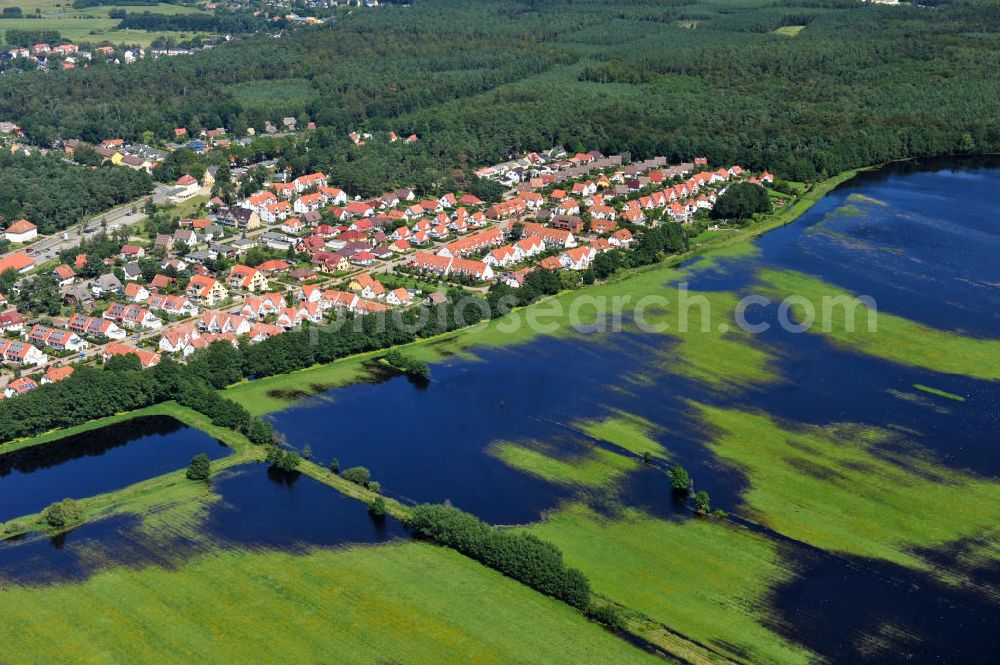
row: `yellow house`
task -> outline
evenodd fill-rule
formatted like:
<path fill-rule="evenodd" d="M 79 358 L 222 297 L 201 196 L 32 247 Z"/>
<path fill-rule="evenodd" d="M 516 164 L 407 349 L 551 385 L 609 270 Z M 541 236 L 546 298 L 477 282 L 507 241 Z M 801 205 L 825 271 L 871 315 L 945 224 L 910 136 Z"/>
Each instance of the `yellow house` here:
<path fill-rule="evenodd" d="M 232 287 L 244 289 L 251 292 L 259 292 L 266 291 L 268 287 L 268 281 L 262 272 L 254 268 L 243 265 L 236 265 L 232 268 L 226 282 Z"/>
<path fill-rule="evenodd" d="M 334 272 L 345 272 L 350 270 L 352 266 L 346 256 L 340 255 L 335 261 L 327 264 L 327 271 L 332 267 Z"/>
<path fill-rule="evenodd" d="M 187 291 L 187 296 L 191 299 L 196 301 L 208 307 L 213 307 L 225 300 L 228 296 L 228 291 L 219 281 L 209 276 L 201 275 L 195 275 L 190 280 Z"/>

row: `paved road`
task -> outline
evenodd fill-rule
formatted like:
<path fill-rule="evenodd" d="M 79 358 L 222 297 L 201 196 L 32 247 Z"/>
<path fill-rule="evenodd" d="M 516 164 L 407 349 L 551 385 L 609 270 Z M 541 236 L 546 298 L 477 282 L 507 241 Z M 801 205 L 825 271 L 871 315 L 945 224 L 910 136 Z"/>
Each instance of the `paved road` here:
<path fill-rule="evenodd" d="M 53 258 L 65 249 L 78 246 L 83 238 L 90 238 L 102 231 L 101 219 L 106 220 L 106 226 L 109 231 L 119 228 L 132 225 L 145 219 L 146 215 L 142 211 L 147 196 L 101 214 L 94 216 L 87 221 L 70 227 L 59 233 L 38 238 L 35 242 L 28 244 L 34 250 L 30 253 L 37 263 L 42 263 Z M 151 196 L 154 202 L 158 204 L 165 203 L 170 186 L 158 184 Z M 131 212 L 134 207 L 136 212 Z"/>

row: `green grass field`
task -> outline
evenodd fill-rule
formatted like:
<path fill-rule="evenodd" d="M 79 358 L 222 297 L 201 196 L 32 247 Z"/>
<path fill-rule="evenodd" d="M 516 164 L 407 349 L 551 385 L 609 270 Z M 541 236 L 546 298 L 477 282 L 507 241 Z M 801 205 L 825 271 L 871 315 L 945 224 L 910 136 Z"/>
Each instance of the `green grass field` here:
<path fill-rule="evenodd" d="M 10 665 L 57 662 L 118 663 L 194 662 L 201 663 L 268 662 L 305 663 L 567 663 L 662 663 L 586 620 L 574 610 L 447 549 L 421 543 L 402 543 L 374 548 L 361 547 L 339 550 L 314 550 L 302 555 L 262 551 L 218 550 L 181 563 L 173 571 L 158 567 L 110 569 L 83 582 L 38 588 L 8 587 L 0 595 L 0 641 L 17 649 L 4 648 L 4 662 Z"/>
<path fill-rule="evenodd" d="M 649 620 L 666 625 L 699 644 L 708 644 L 720 656 L 746 662 L 805 663 L 812 659 L 810 653 L 781 639 L 763 625 L 773 620 L 765 601 L 769 589 L 794 575 L 782 561 L 780 549 L 776 542 L 711 517 L 676 521 L 659 520 L 633 508 L 618 507 L 613 518 L 599 514 L 583 503 L 569 503 L 547 514 L 543 521 L 526 529 L 561 548 L 569 564 L 581 569 L 590 579 L 595 592 L 635 613 L 631 629 L 642 635 Z M 633 459 L 590 445 L 590 453 L 567 459 L 550 456 L 543 447 L 530 448 L 499 443 L 501 459 L 525 472 L 558 484 L 589 490 L 600 488 L 614 490 L 623 472 L 639 464 Z M 624 415 L 586 427 L 622 448 L 651 449 L 642 420 Z"/>
<path fill-rule="evenodd" d="M 607 442 L 638 455 L 648 454 L 654 457 L 666 457 L 667 453 L 662 445 L 653 440 L 652 436 L 662 431 L 661 427 L 642 418 L 623 412 L 618 412 L 615 416 L 604 420 L 579 422 L 574 425 L 580 430 L 593 437 Z"/>
<path fill-rule="evenodd" d="M 782 26 L 775 29 L 774 33 L 790 37 L 794 37 L 798 35 L 805 26 L 803 25 L 790 25 L 786 26 Z"/>
<path fill-rule="evenodd" d="M 553 513 L 529 531 L 561 547 L 568 563 L 586 572 L 596 592 L 667 625 L 687 637 L 712 646 L 716 651 L 744 662 L 807 663 L 813 658 L 808 651 L 789 643 L 762 625 L 772 618 L 764 600 L 769 589 L 794 574 L 782 562 L 778 546 L 764 538 L 714 519 L 696 519 L 679 522 L 660 520 L 630 509 L 617 519 L 607 519 L 578 503 Z"/>
<path fill-rule="evenodd" d="M 116 9 L 134 13 L 145 12 L 167 14 L 183 14 L 201 12 L 197 7 L 172 4 L 162 4 L 146 6 L 103 6 L 80 9 L 73 8 L 71 0 L 0 0 L 0 7 L 20 7 L 25 14 L 34 17 L 26 19 L 0 19 L 0 34 L 10 29 L 57 30 L 62 38 L 75 42 L 99 43 L 105 41 L 113 43 L 136 44 L 147 48 L 154 39 L 162 36 L 182 41 L 201 35 L 197 33 L 174 32 L 170 31 L 150 32 L 139 30 L 116 30 L 119 20 L 110 18 L 109 12 Z M 38 17 L 34 18 L 36 9 L 42 10 Z"/>

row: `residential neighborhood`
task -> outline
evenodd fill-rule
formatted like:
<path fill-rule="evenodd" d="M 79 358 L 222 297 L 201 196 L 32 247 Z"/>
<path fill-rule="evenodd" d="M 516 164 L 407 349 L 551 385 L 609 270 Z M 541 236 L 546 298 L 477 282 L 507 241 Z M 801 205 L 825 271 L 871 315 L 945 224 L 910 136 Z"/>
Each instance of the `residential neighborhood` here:
<path fill-rule="evenodd" d="M 155 365 L 165 354 L 181 361 L 210 343 L 253 344 L 304 326 L 322 324 L 337 316 L 371 314 L 431 305 L 455 288 L 484 293 L 493 282 L 519 288 L 533 270 L 563 271 L 585 275 L 599 254 L 628 249 L 641 231 L 662 224 L 686 225 L 705 215 L 733 182 L 772 183 L 771 173 L 750 174 L 737 166 L 710 166 L 705 159 L 670 166 L 663 157 L 633 163 L 625 156 L 606 157 L 598 152 L 568 154 L 559 149 L 480 169 L 477 175 L 510 188 L 500 201 L 487 202 L 465 191 L 421 198 L 412 188 L 393 189 L 369 199 L 350 197 L 322 173 L 280 174 L 231 206 L 216 198 L 196 206 L 198 216 L 182 218 L 152 235 L 122 231 L 119 245 L 106 236 L 90 258 L 85 244 L 50 269 L 24 250 L 0 258 L 0 272 L 16 275 L 12 296 L 31 288 L 40 275 L 50 275 L 58 291 L 58 313 L 31 311 L 0 301 L 3 367 L 0 390 L 7 399 L 66 377 L 74 364 L 133 353 L 145 367 Z M 149 169 L 162 155 L 114 139 L 90 148 L 117 164 Z M 208 171 L 201 180 L 186 174 L 177 179 L 166 202 L 167 207 L 207 193 Z M 7 226 L 4 235 L 15 247 L 38 239 L 36 222 L 20 218 Z M 66 142 L 67 155 L 84 146 L 79 142 Z"/>

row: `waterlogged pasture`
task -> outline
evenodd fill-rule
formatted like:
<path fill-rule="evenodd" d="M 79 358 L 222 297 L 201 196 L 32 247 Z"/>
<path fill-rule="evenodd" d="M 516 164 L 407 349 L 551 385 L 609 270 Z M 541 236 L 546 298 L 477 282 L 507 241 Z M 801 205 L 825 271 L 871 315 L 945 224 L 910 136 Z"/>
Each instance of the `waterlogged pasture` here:
<path fill-rule="evenodd" d="M 623 607 L 635 630 L 655 642 L 669 633 L 720 663 L 986 662 L 995 651 L 1000 591 L 996 439 L 1000 433 L 997 252 L 1000 248 L 992 195 L 1000 184 L 1000 168 L 983 162 L 962 168 L 901 166 L 862 176 L 831 193 L 794 224 L 675 268 L 658 267 L 582 292 L 594 296 L 664 296 L 671 302 L 645 312 L 653 332 L 627 316 L 621 332 L 584 332 L 561 326 L 542 335 L 524 326 L 505 336 L 501 322 L 411 346 L 405 352 L 433 363 L 430 383 L 413 382 L 377 364 L 377 354 L 230 388 L 226 395 L 269 417 L 293 447 L 310 448 L 316 462 L 367 466 L 386 494 L 405 503 L 445 500 L 496 524 L 517 525 L 561 546 L 569 563 L 585 571 L 599 596 Z M 30 635 L 29 651 L 0 655 L 5 663 L 48 654 L 71 624 L 113 658 L 138 643 L 146 660 L 167 653 L 207 662 L 281 652 L 286 658 L 440 662 L 448 657 L 487 662 L 630 662 L 647 656 L 561 606 L 448 551 L 407 540 L 397 522 L 372 520 L 361 504 L 305 477 L 268 474 L 262 465 L 228 470 L 207 487 L 176 485 L 169 496 L 51 540 L 40 535 L 0 544 L 0 644 Z M 803 333 L 784 329 L 777 300 L 794 293 L 803 297 L 788 313 L 797 322 L 826 295 L 871 295 L 877 303 L 879 332 L 855 337 L 842 317 Z M 730 518 L 693 516 L 688 503 L 672 495 L 667 470 L 679 462 Z M 733 314 L 742 298 L 756 293 L 773 301 L 747 310 L 748 322 L 768 324 L 759 335 L 741 330 Z M 696 301 L 686 332 L 677 318 L 682 296 Z M 181 616 L 187 631 L 163 631 Z M 543 303 L 569 305 L 574 293 Z M 99 619 L 115 615 L 127 631 Z"/>
<path fill-rule="evenodd" d="M 445 548 L 411 541 L 395 521 L 370 518 L 363 505 L 305 477 L 275 475 L 258 465 L 225 472 L 210 489 L 194 482 L 140 511 L 88 524 L 54 541 L 40 535 L 0 544 L 0 659 L 5 663 L 66 662 L 66 653 L 81 662 L 323 662 L 334 654 L 338 662 L 556 662 L 565 657 L 579 663 L 592 658 L 614 663 L 652 663 L 658 660 L 589 622 L 570 608 Z"/>
<path fill-rule="evenodd" d="M 386 492 L 405 502 L 448 500 L 497 524 L 541 522 L 531 529 L 562 544 L 569 559 L 590 575 L 600 593 L 736 661 L 796 662 L 823 659 L 839 662 L 952 659 L 959 651 L 974 662 L 989 653 L 990 631 L 1000 627 L 995 610 L 969 622 L 968 616 L 996 599 L 998 459 L 993 446 L 1000 428 L 996 367 L 1000 367 L 996 254 L 1000 237 L 988 220 L 1000 170 L 988 165 L 963 169 L 896 167 L 858 178 L 830 194 L 796 223 L 773 231 L 755 242 L 672 269 L 647 270 L 625 281 L 584 290 L 588 294 L 665 295 L 673 304 L 647 313 L 646 320 L 668 326 L 647 333 L 627 319 L 623 332 L 589 334 L 564 328 L 543 336 L 521 332 L 506 346 L 490 327 L 475 334 L 490 344 L 464 344 L 461 335 L 430 349 L 432 382 L 417 386 L 400 377 L 332 390 L 271 416 L 296 447 L 308 444 L 317 456 L 370 467 Z M 778 301 L 793 292 L 818 305 L 824 295 L 871 295 L 877 302 L 879 333 L 852 336 L 841 317 L 803 333 L 782 329 Z M 671 499 L 666 469 L 682 463 L 717 505 L 753 526 L 751 532 L 713 519 L 691 520 L 689 510 Z M 702 329 L 699 310 L 689 333 L 678 330 L 676 285 L 707 305 Z M 733 313 L 741 297 L 760 293 L 773 302 L 747 310 L 747 320 L 770 328 L 754 336 L 738 328 Z M 899 609 L 878 602 L 879 612 L 855 612 L 846 593 L 862 588 L 900 601 Z M 735 551 L 753 557 L 758 574 L 726 574 Z M 717 586 L 674 574 L 692 557 Z M 811 629 L 806 615 L 839 626 L 847 641 Z M 678 602 L 649 603 L 657 584 Z M 787 310 L 791 322 L 801 321 L 801 305 Z M 687 540 L 707 544 L 687 553 Z M 909 585 L 926 593 L 901 593 Z"/>
<path fill-rule="evenodd" d="M 204 453 L 213 459 L 228 455 L 229 449 L 200 430 L 187 427 L 175 419 L 164 416 L 148 416 L 77 434 L 42 445 L 22 449 L 0 455 L 0 522 L 38 512 L 52 503 L 65 498 L 84 498 L 107 492 L 184 467 L 195 454 Z"/>

